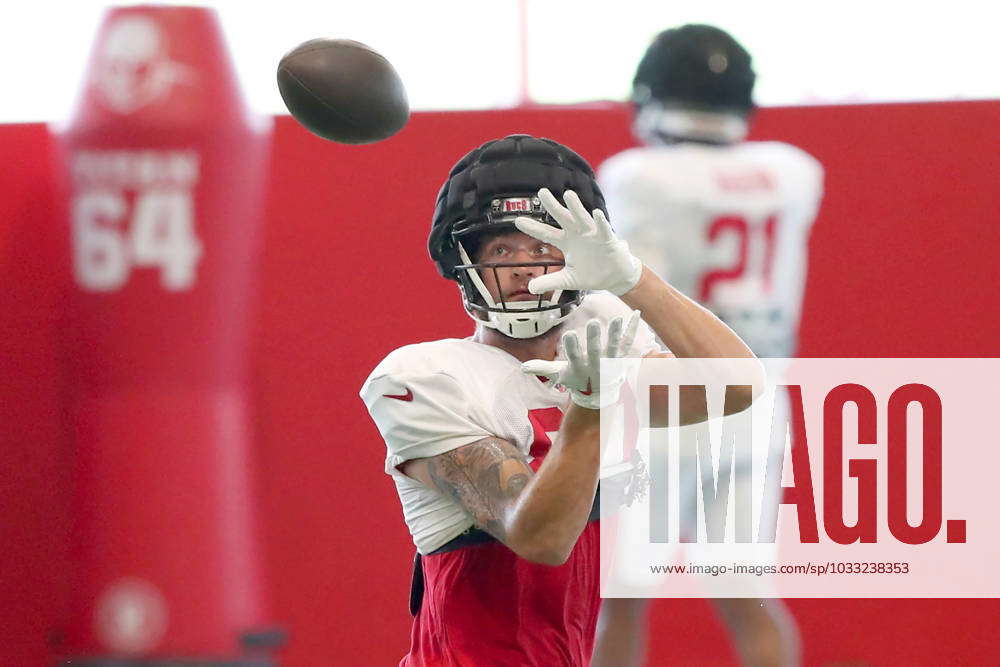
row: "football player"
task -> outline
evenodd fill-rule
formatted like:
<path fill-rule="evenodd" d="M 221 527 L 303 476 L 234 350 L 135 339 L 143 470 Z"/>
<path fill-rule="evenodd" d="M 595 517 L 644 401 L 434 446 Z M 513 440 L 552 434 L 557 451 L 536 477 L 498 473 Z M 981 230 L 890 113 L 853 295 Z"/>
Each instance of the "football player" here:
<path fill-rule="evenodd" d="M 486 143 L 457 162 L 439 193 L 429 240 L 429 252 L 442 276 L 457 283 L 465 309 L 476 324 L 472 336 L 409 345 L 393 351 L 371 372 L 360 393 L 387 446 L 385 469 L 396 484 L 405 520 L 417 549 L 410 606 L 414 618 L 410 650 L 401 665 L 589 665 L 599 605 L 598 530 L 594 509 L 599 475 L 599 407 L 616 399 L 601 392 L 599 357 L 666 356 L 656 337 L 679 357 L 754 357 L 747 346 L 715 316 L 670 286 L 633 256 L 609 225 L 603 197 L 588 163 L 568 148 L 550 140 L 516 135 Z M 745 396 L 733 409 L 744 409 L 753 397 Z"/>
<path fill-rule="evenodd" d="M 617 230 L 644 264 L 708 308 L 731 327 L 760 357 L 788 357 L 794 353 L 805 279 L 808 235 L 822 196 L 823 171 L 819 162 L 802 150 L 784 143 L 744 141 L 754 106 L 752 98 L 755 77 L 750 54 L 727 32 L 708 25 L 686 25 L 659 33 L 642 58 L 633 81 L 634 132 L 644 145 L 612 156 L 599 169 L 599 180 Z M 714 599 L 715 606 L 732 633 L 745 665 L 786 665 L 798 663 L 798 638 L 791 618 L 779 600 Z M 594 666 L 628 667 L 642 664 L 646 643 L 646 599 L 609 599 L 603 607 Z"/>

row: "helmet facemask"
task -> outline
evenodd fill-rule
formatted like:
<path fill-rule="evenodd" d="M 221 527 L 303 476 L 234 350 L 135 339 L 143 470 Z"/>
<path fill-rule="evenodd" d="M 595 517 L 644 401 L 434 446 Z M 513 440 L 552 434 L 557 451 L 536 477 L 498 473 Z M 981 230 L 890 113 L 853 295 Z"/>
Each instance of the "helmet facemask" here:
<path fill-rule="evenodd" d="M 512 262 L 475 262 L 470 251 L 475 252 L 474 244 L 483 233 L 500 234 L 518 230 L 514 224 L 515 217 L 526 216 L 557 227 L 557 223 L 547 214 L 536 196 L 494 198 L 484 219 L 456 222 L 452 231 L 452 239 L 462 263 L 455 266 L 455 274 L 458 279 L 466 312 L 479 323 L 512 338 L 523 339 L 542 335 L 566 319 L 583 298 L 583 293 L 576 290 L 557 290 L 549 294 L 542 294 L 530 300 L 506 301 L 500 292 L 499 301 L 492 297 L 481 272 L 491 272 L 496 285 L 501 285 L 498 269 L 518 267 L 542 267 L 542 274 L 561 269 L 565 264 L 560 261 Z"/>

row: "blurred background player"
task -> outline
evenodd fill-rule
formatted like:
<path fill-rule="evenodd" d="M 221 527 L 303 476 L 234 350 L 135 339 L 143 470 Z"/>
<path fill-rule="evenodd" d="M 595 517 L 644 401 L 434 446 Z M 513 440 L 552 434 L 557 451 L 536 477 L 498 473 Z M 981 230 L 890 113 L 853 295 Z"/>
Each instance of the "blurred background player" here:
<path fill-rule="evenodd" d="M 744 142 L 754 107 L 752 96 L 755 78 L 750 55 L 728 32 L 707 25 L 686 25 L 661 32 L 647 49 L 633 78 L 634 132 L 644 146 L 627 150 L 608 159 L 599 169 L 599 179 L 617 230 L 629 243 L 636 256 L 680 290 L 704 305 L 730 326 L 760 357 L 787 357 L 794 354 L 806 273 L 807 241 L 822 195 L 823 170 L 820 163 L 802 150 L 781 142 Z M 731 633 L 743 662 L 749 665 L 794 665 L 800 661 L 796 625 L 780 600 L 715 598 L 713 604 Z M 646 650 L 648 599 L 607 599 L 603 604 L 594 659 L 594 667 L 629 667 L 642 664 Z"/>

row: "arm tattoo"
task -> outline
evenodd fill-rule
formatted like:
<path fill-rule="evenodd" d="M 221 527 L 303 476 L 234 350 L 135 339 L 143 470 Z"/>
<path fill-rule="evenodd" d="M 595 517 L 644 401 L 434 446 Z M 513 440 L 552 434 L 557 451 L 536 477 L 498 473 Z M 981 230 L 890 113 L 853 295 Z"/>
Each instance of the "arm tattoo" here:
<path fill-rule="evenodd" d="M 505 539 L 506 533 L 504 520 L 507 512 L 533 475 L 524 455 L 510 443 L 499 438 L 491 437 L 428 459 L 427 472 L 439 491 L 454 499 L 471 515 L 476 525 L 500 540 Z"/>

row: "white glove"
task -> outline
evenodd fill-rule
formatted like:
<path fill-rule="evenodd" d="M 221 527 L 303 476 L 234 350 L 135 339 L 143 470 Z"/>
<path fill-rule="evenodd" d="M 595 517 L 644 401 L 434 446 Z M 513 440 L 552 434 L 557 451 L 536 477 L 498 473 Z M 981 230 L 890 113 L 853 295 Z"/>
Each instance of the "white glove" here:
<path fill-rule="evenodd" d="M 596 208 L 592 214 L 588 213 L 576 193 L 567 189 L 564 194 L 565 208 L 548 189 L 543 188 L 537 194 L 546 211 L 560 224 L 561 230 L 527 217 L 516 217 L 515 224 L 519 230 L 560 249 L 565 257 L 565 267 L 557 272 L 532 279 L 527 286 L 532 294 L 541 294 L 555 290 L 607 290 L 619 296 L 633 288 L 639 280 L 642 270 L 642 263 L 631 254 L 626 243 L 616 236 L 603 212 Z"/>
<path fill-rule="evenodd" d="M 587 350 L 582 352 L 576 331 L 568 331 L 561 337 L 567 360 L 549 361 L 535 359 L 522 363 L 522 372 L 549 378 L 558 386 L 563 386 L 570 390 L 571 400 L 579 406 L 590 409 L 598 409 L 616 402 L 624 377 L 608 379 L 605 383 L 605 395 L 601 396 L 600 358 L 621 358 L 632 346 L 638 327 L 641 312 L 634 310 L 624 325 L 622 317 L 617 317 L 609 323 L 607 345 L 601 346 L 601 323 L 595 319 L 587 324 Z"/>

